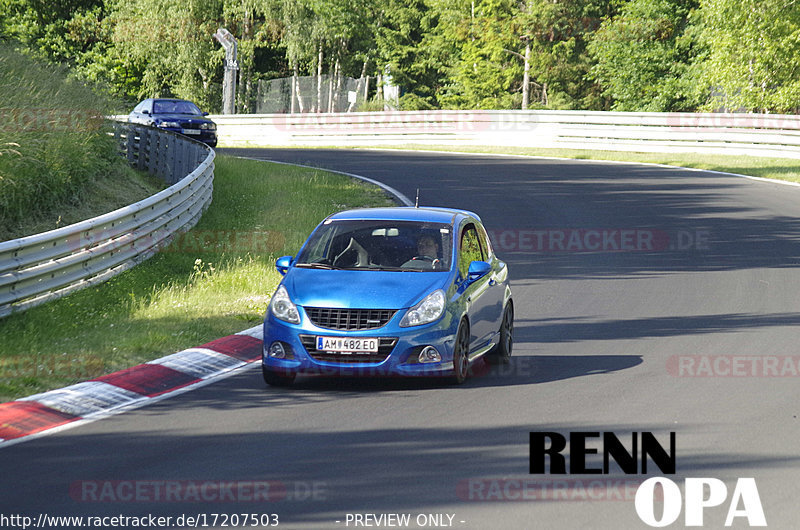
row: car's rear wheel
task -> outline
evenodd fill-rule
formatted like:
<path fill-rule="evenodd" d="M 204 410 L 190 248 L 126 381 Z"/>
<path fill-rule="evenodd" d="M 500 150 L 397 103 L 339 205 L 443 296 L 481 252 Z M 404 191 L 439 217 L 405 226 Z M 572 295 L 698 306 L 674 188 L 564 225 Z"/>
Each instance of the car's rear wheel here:
<path fill-rule="evenodd" d="M 453 353 L 453 378 L 455 383 L 460 384 L 466 380 L 469 369 L 469 328 L 466 322 L 462 321 L 459 325 L 456 336 Z"/>
<path fill-rule="evenodd" d="M 491 364 L 509 364 L 513 346 L 513 330 L 514 312 L 513 305 L 510 300 L 505 308 L 501 322 L 499 333 L 499 343 L 486 355 L 485 359 Z"/>
<path fill-rule="evenodd" d="M 292 384 L 297 374 L 278 373 L 269 369 L 262 365 L 262 372 L 265 383 L 272 386 L 288 386 Z"/>

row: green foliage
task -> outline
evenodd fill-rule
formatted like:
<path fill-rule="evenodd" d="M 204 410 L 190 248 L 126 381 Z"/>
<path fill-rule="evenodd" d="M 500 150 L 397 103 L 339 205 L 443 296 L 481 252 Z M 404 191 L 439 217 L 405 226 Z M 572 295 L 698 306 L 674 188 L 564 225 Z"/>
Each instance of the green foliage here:
<path fill-rule="evenodd" d="M 304 66 L 307 74 L 316 73 L 319 67 L 328 68 L 331 74 L 337 61 L 341 67 L 343 62 L 352 69 L 361 67 L 361 62 L 367 57 L 374 46 L 374 42 L 371 36 L 375 28 L 376 13 L 377 4 L 370 0 L 283 0 L 280 11 L 282 15 L 283 31 L 281 39 L 286 49 L 288 62 L 302 70 Z M 319 63 L 321 54 L 323 63 Z"/>
<path fill-rule="evenodd" d="M 460 61 L 455 69 L 454 82 L 459 89 L 458 96 L 449 99 L 456 107 L 485 109 L 518 107 L 513 94 L 518 91 L 523 66 L 513 55 L 517 40 L 511 28 L 515 5 L 509 0 L 486 0 L 476 4 L 475 15 L 465 22 L 467 31 L 463 42 Z"/>
<path fill-rule="evenodd" d="M 702 0 L 702 11 L 704 27 L 703 38 L 709 49 L 708 59 L 702 66 L 702 79 L 716 94 L 705 108 L 767 112 L 797 112 L 800 107 L 800 4 L 792 1 L 778 0 Z"/>
<path fill-rule="evenodd" d="M 520 108 L 527 87 L 529 108 L 652 111 L 715 109 L 792 112 L 800 108 L 800 2 L 779 0 L 182 0 L 0 0 L 0 34 L 23 42 L 41 56 L 73 66 L 81 77 L 107 85 L 110 91 L 136 101 L 143 96 L 170 95 L 189 98 L 212 111 L 220 109 L 224 52 L 211 36 L 218 26 L 228 28 L 238 40 L 240 69 L 237 105 L 241 112 L 253 111 L 256 80 L 294 75 L 337 74 L 353 77 L 389 75 L 408 97 L 405 107 L 460 108 Z M 525 87 L 525 65 L 530 79 Z M 313 103 L 304 109 L 320 110 Z"/>
<path fill-rule="evenodd" d="M 535 79 L 546 93 L 541 99 L 542 103 L 550 108 L 606 110 L 608 103 L 601 95 L 602 88 L 595 83 L 588 74 L 594 63 L 587 49 L 602 21 L 614 15 L 622 2 L 615 0 L 534 0 L 524 12 L 525 33 L 532 45 L 532 68 Z"/>
<path fill-rule="evenodd" d="M 694 82 L 689 76 L 690 65 L 695 56 L 697 47 L 691 31 L 686 31 L 692 11 L 697 5 L 697 0 L 633 0 L 623 6 L 618 16 L 605 21 L 590 44 L 589 51 L 598 63 L 591 72 L 604 88 L 604 94 L 614 101 L 613 109 L 623 111 L 677 111 L 695 108 L 698 102 L 693 99 Z"/>
<path fill-rule="evenodd" d="M 69 61 L 92 45 L 93 36 L 79 31 L 80 21 L 94 16 L 102 10 L 104 0 L 62 0 L 58 1 L 38 0 L 0 0 L 0 23 L 3 27 L 3 33 L 28 45 L 39 52 L 44 56 L 62 61 Z"/>
<path fill-rule="evenodd" d="M 198 0 L 129 0 L 117 2 L 110 18 L 112 28 L 109 62 L 116 65 L 116 70 L 132 80 L 127 89 L 129 95 L 139 99 L 150 96 L 172 96 L 195 100 L 202 108 L 208 108 L 211 103 L 207 98 L 215 69 L 221 65 L 222 55 L 212 36 L 216 30 L 222 7 L 221 2 Z"/>
<path fill-rule="evenodd" d="M 129 171 L 123 159 L 117 155 L 113 138 L 108 135 L 108 124 L 102 117 L 114 110 L 115 103 L 98 95 L 82 83 L 68 77 L 65 70 L 40 63 L 16 51 L 11 44 L 0 43 L 0 91 L 3 95 L 0 136 L 0 239 L 6 239 L 17 233 L 16 228 L 20 223 L 39 218 L 57 220 L 56 206 L 76 205 L 86 200 L 87 186 Z"/>
<path fill-rule="evenodd" d="M 434 110 L 433 105 L 428 100 L 413 93 L 407 93 L 400 97 L 399 102 L 400 110 L 407 111 Z"/>
<path fill-rule="evenodd" d="M 356 110 L 358 112 L 381 112 L 385 110 L 386 106 L 386 102 L 381 98 L 373 98 L 369 100 L 362 101 L 357 105 Z"/>
<path fill-rule="evenodd" d="M 446 82 L 443 65 L 431 39 L 432 32 L 436 27 L 436 19 L 424 0 L 389 0 L 381 6 L 380 20 L 375 33 L 375 45 L 376 63 L 385 65 L 391 73 L 394 84 L 401 86 L 406 93 L 400 107 L 415 110 L 432 108 L 436 97 Z"/>

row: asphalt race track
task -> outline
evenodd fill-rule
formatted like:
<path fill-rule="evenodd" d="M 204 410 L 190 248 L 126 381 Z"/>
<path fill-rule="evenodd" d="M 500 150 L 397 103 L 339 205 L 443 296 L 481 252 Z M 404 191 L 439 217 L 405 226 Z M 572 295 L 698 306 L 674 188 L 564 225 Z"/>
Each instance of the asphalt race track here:
<path fill-rule="evenodd" d="M 352 528 L 403 523 L 387 514 L 409 514 L 411 527 L 598 529 L 649 528 L 636 513 L 632 496 L 646 475 L 625 475 L 612 463 L 609 475 L 529 475 L 530 431 L 613 432 L 628 446 L 631 432 L 652 432 L 665 447 L 674 431 L 677 473 L 668 477 L 682 487 L 685 478 L 717 478 L 727 485 L 727 500 L 704 511 L 706 528 L 723 528 L 737 478 L 754 477 L 769 528 L 797 528 L 800 467 L 800 295 L 800 188 L 730 176 L 651 166 L 472 155 L 367 151 L 247 149 L 220 152 L 329 168 L 377 179 L 413 199 L 419 187 L 421 204 L 464 208 L 476 211 L 493 234 L 497 253 L 509 263 L 516 306 L 515 352 L 510 366 L 487 368 L 482 362 L 463 387 L 425 381 L 302 378 L 290 389 L 265 388 L 257 365 L 223 381 L 118 416 L 0 449 L 0 513 L 38 515 L 204 517 L 197 526 L 226 527 L 219 514 L 278 514 L 281 528 Z M 602 467 L 602 455 L 589 455 L 589 468 Z M 739 515 L 732 527 L 747 528 L 747 518 Z M 684 527 L 684 509 L 672 528 Z M 649 476 L 663 475 L 651 462 Z"/>

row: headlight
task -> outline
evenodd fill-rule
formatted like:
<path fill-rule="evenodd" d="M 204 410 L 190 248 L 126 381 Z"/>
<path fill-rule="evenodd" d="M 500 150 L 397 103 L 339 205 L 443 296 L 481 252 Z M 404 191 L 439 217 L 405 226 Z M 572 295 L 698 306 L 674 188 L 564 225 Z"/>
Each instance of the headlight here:
<path fill-rule="evenodd" d="M 437 290 L 426 297 L 414 307 L 410 308 L 400 322 L 400 327 L 408 327 L 422 325 L 432 322 L 438 319 L 443 315 L 445 307 L 445 293 L 441 290 Z"/>
<path fill-rule="evenodd" d="M 168 128 L 180 128 L 180 124 L 178 122 L 170 121 L 163 121 L 159 123 L 158 124 L 159 127 Z"/>
<path fill-rule="evenodd" d="M 300 317 L 297 308 L 292 302 L 285 287 L 281 285 L 274 294 L 271 300 L 269 309 L 274 317 L 295 324 L 300 324 Z"/>
<path fill-rule="evenodd" d="M 199 128 L 205 130 L 216 130 L 216 125 L 213 123 L 202 123 Z"/>

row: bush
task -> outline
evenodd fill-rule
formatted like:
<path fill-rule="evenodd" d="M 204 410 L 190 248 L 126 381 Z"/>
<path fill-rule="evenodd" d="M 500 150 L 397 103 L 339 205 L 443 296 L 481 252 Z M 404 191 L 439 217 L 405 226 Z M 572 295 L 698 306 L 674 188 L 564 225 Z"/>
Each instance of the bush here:
<path fill-rule="evenodd" d="M 384 99 L 378 97 L 368 100 L 361 100 L 357 107 L 357 112 L 383 112 L 386 108 L 386 103 Z"/>
<path fill-rule="evenodd" d="M 435 108 L 428 100 L 412 93 L 408 93 L 399 98 L 399 103 L 400 109 L 406 111 L 417 111 L 434 110 Z"/>

